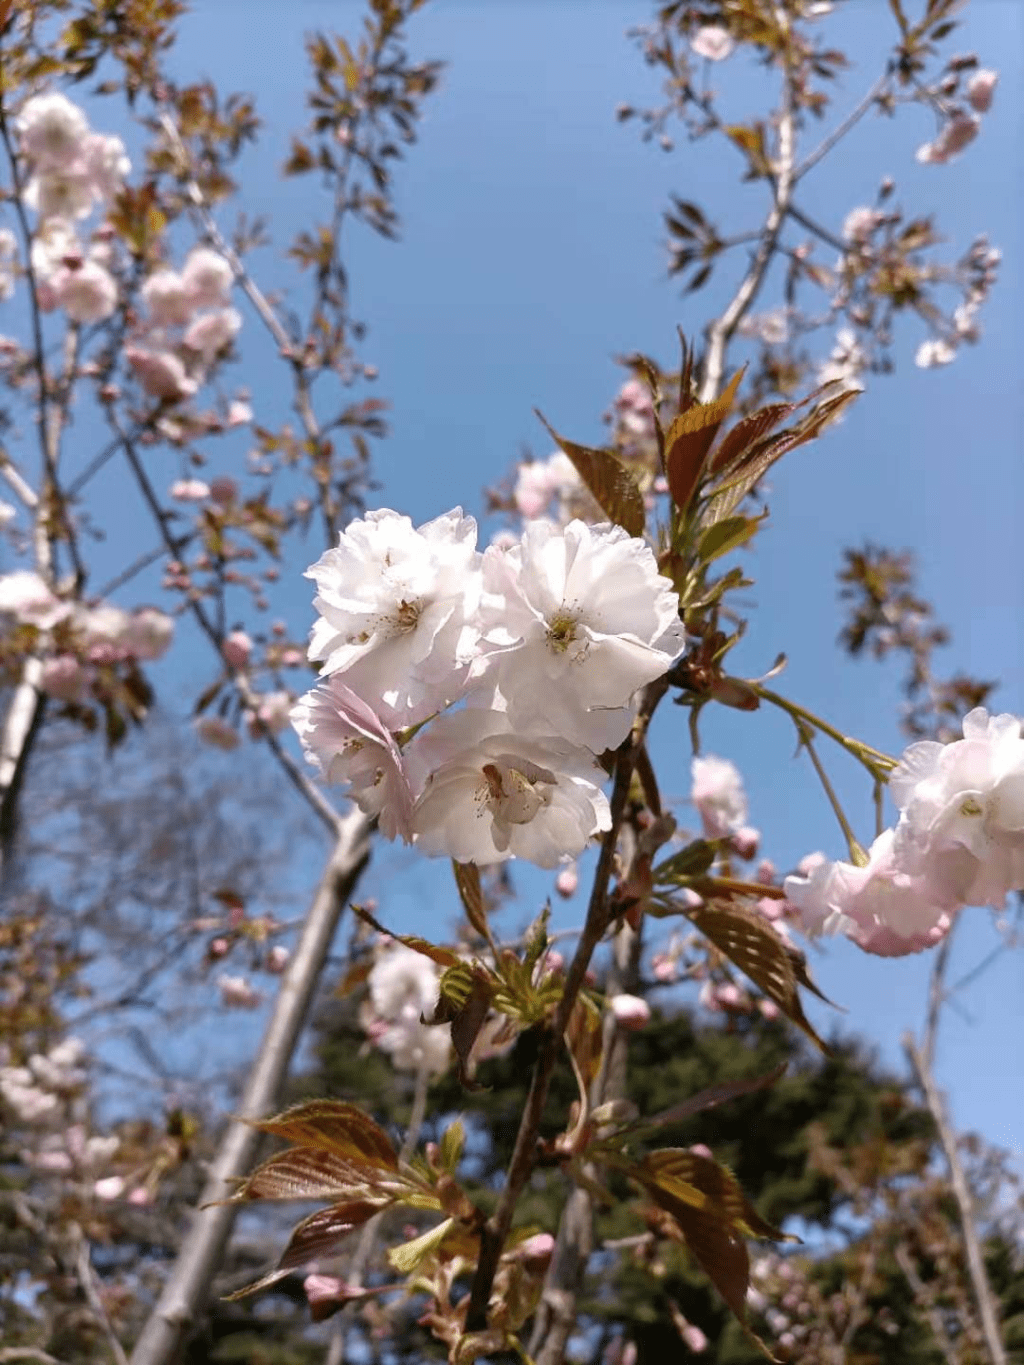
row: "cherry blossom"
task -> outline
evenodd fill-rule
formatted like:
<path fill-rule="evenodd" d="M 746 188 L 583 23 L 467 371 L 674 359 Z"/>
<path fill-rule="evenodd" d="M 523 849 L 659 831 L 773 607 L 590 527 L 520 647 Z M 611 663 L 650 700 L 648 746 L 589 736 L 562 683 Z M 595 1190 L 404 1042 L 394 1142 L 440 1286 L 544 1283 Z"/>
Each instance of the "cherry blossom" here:
<path fill-rule="evenodd" d="M 237 630 L 229 633 L 225 638 L 221 647 L 221 651 L 226 663 L 233 669 L 243 669 L 248 663 L 253 647 L 251 638 L 243 631 Z"/>
<path fill-rule="evenodd" d="M 724 27 L 717 25 L 705 25 L 697 29 L 690 42 L 691 50 L 697 55 L 711 61 L 722 61 L 730 56 L 734 48 L 734 43 L 728 31 Z"/>
<path fill-rule="evenodd" d="M 945 164 L 972 142 L 980 130 L 980 120 L 977 116 L 964 113 L 957 113 L 945 123 L 936 139 L 932 142 L 923 144 L 916 153 L 916 159 L 920 162 L 928 164 Z"/>
<path fill-rule="evenodd" d="M 144 390 L 152 396 L 170 401 L 176 401 L 193 395 L 197 388 L 196 383 L 187 376 L 184 365 L 172 352 L 163 350 L 154 351 L 143 347 L 130 347 L 125 349 L 125 356 Z"/>
<path fill-rule="evenodd" d="M 190 349 L 199 353 L 208 361 L 229 344 L 241 329 L 242 321 L 240 313 L 235 308 L 224 308 L 201 314 L 194 319 L 188 327 L 184 335 L 184 345 Z"/>
<path fill-rule="evenodd" d="M 110 273 L 105 268 L 93 261 L 87 261 L 77 268 L 61 270 L 54 278 L 52 282 L 60 304 L 72 321 L 83 324 L 101 321 L 112 314 L 117 304 L 117 285 Z"/>
<path fill-rule="evenodd" d="M 643 998 L 633 995 L 622 993 L 612 996 L 608 1001 L 608 1005 L 619 1027 L 628 1031 L 640 1031 L 651 1019 L 651 1009 Z"/>
<path fill-rule="evenodd" d="M 426 775 L 414 812 L 415 842 L 423 853 L 484 865 L 516 856 L 551 869 L 581 853 L 592 837 L 610 827 L 609 802 L 596 783 L 604 777 L 591 752 L 557 737 L 527 738 L 513 731 L 506 713 L 477 709 L 442 715 L 411 743 L 406 759 L 409 772 Z"/>
<path fill-rule="evenodd" d="M 0 576 L 0 613 L 8 613 L 20 620 L 44 630 L 49 629 L 70 615 L 72 609 L 70 604 L 59 599 L 37 573 L 29 570 L 17 570 L 11 573 Z"/>
<path fill-rule="evenodd" d="M 690 798 L 698 810 L 706 837 L 713 839 L 739 834 L 745 827 L 748 810 L 747 801 L 740 772 L 730 761 L 709 755 L 693 758 L 691 766 L 692 782 Z"/>
<path fill-rule="evenodd" d="M 975 72 L 968 83 L 966 92 L 968 101 L 976 112 L 981 113 L 987 112 L 991 105 L 996 85 L 998 81 L 998 72 L 992 69 L 982 68 Z"/>
<path fill-rule="evenodd" d="M 555 734 L 599 752 L 618 745 L 628 733 L 633 719 L 632 701 L 637 690 L 666 672 L 685 638 L 678 616 L 678 598 L 668 579 L 659 575 L 652 549 L 620 528 L 604 523 L 593 527 L 577 519 L 562 530 L 542 521 L 528 524 L 518 545 L 505 553 L 489 546 L 483 561 L 484 589 L 481 616 L 487 658 L 486 685 L 499 687 L 513 724 L 529 732 Z"/>
<path fill-rule="evenodd" d="M 213 747 L 228 751 L 237 748 L 241 742 L 238 732 L 227 722 L 218 716 L 200 717 L 196 724 L 196 730 L 199 737 L 203 742 Z"/>
<path fill-rule="evenodd" d="M 1024 742 L 1019 718 L 1009 714 L 992 716 L 983 708 L 974 709 L 963 719 L 963 739 L 945 745 L 926 740 L 910 746 L 890 779 L 890 790 L 901 815 L 894 838 L 899 864 L 914 876 L 925 876 L 948 887 L 951 895 L 968 904 L 986 904 L 1001 909 L 1009 892 L 1024 888 Z"/>
<path fill-rule="evenodd" d="M 85 113 L 61 93 L 47 93 L 34 96 L 26 102 L 17 118 L 16 123 L 22 149 L 39 169 L 61 171 L 70 166 L 81 154 L 89 129 Z"/>
<path fill-rule="evenodd" d="M 872 843 L 867 866 L 828 861 L 818 864 L 807 877 L 793 876 L 785 878 L 784 889 L 788 901 L 799 909 L 802 929 L 810 935 L 844 933 L 866 950 L 892 956 L 918 951 L 944 936 L 960 903 L 955 893 L 932 876 L 907 873 L 894 853 L 895 833 L 889 828 Z"/>
<path fill-rule="evenodd" d="M 327 678 L 295 704 L 290 716 L 309 762 L 319 768 L 328 782 L 348 782 L 353 799 L 365 813 L 379 816 L 380 826 L 387 837 L 412 841 L 413 795 L 401 754 L 390 732 L 369 705 L 337 675 Z"/>
<path fill-rule="evenodd" d="M 167 268 L 161 268 L 149 275 L 141 287 L 141 295 L 153 322 L 159 326 L 187 325 L 191 320 L 194 310 L 194 303 L 181 275 Z"/>
<path fill-rule="evenodd" d="M 256 1009 L 262 1001 L 262 996 L 251 985 L 244 976 L 238 975 L 221 974 L 217 980 L 222 1004 L 230 1008 Z"/>
<path fill-rule="evenodd" d="M 365 1022 L 375 1044 L 390 1054 L 394 1065 L 400 1069 L 415 1070 L 425 1067 L 430 1074 L 439 1074 L 446 1070 L 450 1060 L 450 1031 L 441 1026 L 427 1026 L 420 1021 L 432 1015 L 437 1004 L 439 979 L 434 964 L 426 957 L 400 944 L 394 944 L 385 950 L 374 964 L 368 979 L 370 1012 Z"/>
<path fill-rule="evenodd" d="M 231 267 L 223 257 L 209 248 L 201 247 L 193 250 L 187 258 L 182 273 L 182 280 L 195 308 L 216 308 L 227 303 L 234 276 Z"/>
<path fill-rule="evenodd" d="M 321 614 L 312 631 L 309 658 L 324 661 L 324 674 L 344 673 L 346 683 L 363 697 L 372 698 L 380 715 L 395 728 L 422 720 L 456 697 L 467 677 L 478 638 L 471 620 L 479 599 L 479 555 L 476 549 L 476 521 L 457 508 L 416 529 L 409 518 L 384 508 L 352 522 L 340 537 L 338 546 L 326 552 L 306 573 L 318 586 L 314 605 Z"/>

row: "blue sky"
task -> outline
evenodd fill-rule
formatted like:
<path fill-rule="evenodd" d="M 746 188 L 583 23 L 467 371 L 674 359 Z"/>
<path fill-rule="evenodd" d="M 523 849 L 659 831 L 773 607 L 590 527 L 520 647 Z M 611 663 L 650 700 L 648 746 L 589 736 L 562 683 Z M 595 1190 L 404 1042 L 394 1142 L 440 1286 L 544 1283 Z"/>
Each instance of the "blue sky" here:
<path fill-rule="evenodd" d="M 730 292 L 744 261 L 736 254 L 710 289 L 685 298 L 667 278 L 662 214 L 670 190 L 700 202 L 731 231 L 756 226 L 762 190 L 740 184 L 738 159 L 708 141 L 665 153 L 613 119 L 618 102 L 655 103 L 658 92 L 624 31 L 647 17 L 647 7 L 624 0 L 434 0 L 410 26 L 412 51 L 449 62 L 398 182 L 402 242 L 355 237 L 350 258 L 355 312 L 371 324 L 362 354 L 380 368 L 379 392 L 392 402 L 391 437 L 376 454 L 382 501 L 423 521 L 460 501 L 471 512 L 527 446 L 545 456 L 550 442 L 531 413 L 538 406 L 562 432 L 594 442 L 621 375 L 613 356 L 638 349 L 674 361 L 676 325 L 695 334 Z M 916 213 L 934 211 L 955 255 L 983 230 L 1004 250 L 1002 277 L 984 313 L 984 340 L 943 371 L 920 371 L 911 361 L 923 333 L 908 324 L 897 335 L 897 376 L 876 378 L 841 426 L 772 471 L 769 522 L 748 557 L 750 628 L 734 667 L 758 675 L 784 649 L 791 663 L 777 686 L 847 731 L 898 753 L 897 696 L 893 672 L 841 656 L 834 576 L 842 547 L 870 540 L 918 552 L 922 588 L 953 631 L 947 666 L 1001 679 L 996 708 L 1022 711 L 1024 598 L 1017 545 L 1024 490 L 1020 250 L 1024 130 L 1019 106 L 1024 10 L 1015 0 L 973 0 L 953 47 L 1000 69 L 1000 86 L 978 142 L 950 167 L 919 166 L 912 154 L 935 130 L 920 107 L 893 122 L 871 118 L 805 183 L 802 204 L 836 230 L 850 207 L 870 201 L 882 174 L 897 177 L 900 201 Z M 316 28 L 354 29 L 360 7 L 337 0 L 196 0 L 174 55 L 176 73 L 255 93 L 265 127 L 260 146 L 242 162 L 243 208 L 269 213 L 276 248 L 258 254 L 257 267 L 270 287 L 286 284 L 282 247 L 320 209 L 312 179 L 279 180 L 289 133 L 303 121 L 303 35 Z M 1024 1059 L 1013 1045 L 1024 1025 L 1024 957 L 1009 951 L 963 997 L 964 1014 L 947 1010 L 939 1048 L 939 1080 L 950 1090 L 956 1121 L 1020 1152 Z M 815 847 L 840 856 L 840 835 L 781 715 L 722 712 L 706 719 L 704 745 L 741 766 L 766 851 L 784 868 Z M 872 1038 L 889 1061 L 900 1064 L 899 1035 L 923 1019 L 929 958 L 880 961 L 838 942 L 811 960 L 824 992 L 848 1009 L 844 1024 Z M 395 927 L 442 934 L 456 908 L 446 869 L 404 856 L 378 860 L 368 881 Z M 884 0 L 848 0 L 832 34 L 855 63 L 837 89 L 835 110 L 848 109 L 873 77 L 891 18 Z M 690 758 L 684 729 L 672 715 L 660 727 L 659 766 L 665 791 L 685 795 Z M 981 960 L 997 941 L 987 911 L 969 911 L 958 934 L 952 980 Z M 247 317 L 239 375 L 261 400 L 279 380 Z M 855 771 L 831 764 L 858 829 L 870 836 L 870 792 Z M 302 559 L 281 599 L 300 634 L 311 615 Z M 729 98 L 756 108 L 760 75 L 741 83 L 721 68 Z M 166 696 L 186 704 L 195 669 L 181 659 Z M 524 919 L 548 891 L 548 879 L 525 875 Z M 819 1029 L 830 1029 L 835 1013 L 812 1001 L 808 1010 Z M 571 904 L 558 922 L 578 923 L 583 907 Z"/>

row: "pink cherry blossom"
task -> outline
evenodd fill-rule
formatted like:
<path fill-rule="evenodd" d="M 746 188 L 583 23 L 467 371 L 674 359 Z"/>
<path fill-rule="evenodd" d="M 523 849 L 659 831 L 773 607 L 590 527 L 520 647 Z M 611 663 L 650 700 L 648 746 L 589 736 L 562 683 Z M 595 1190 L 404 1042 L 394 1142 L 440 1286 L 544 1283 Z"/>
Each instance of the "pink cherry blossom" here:
<path fill-rule="evenodd" d="M 957 113 L 945 123 L 934 141 L 922 145 L 915 154 L 918 162 L 934 164 L 945 164 L 962 151 L 977 135 L 980 130 L 980 119 L 976 116 L 963 113 Z"/>
<path fill-rule="evenodd" d="M 253 647 L 251 638 L 243 631 L 238 630 L 230 633 L 225 637 L 221 651 L 223 656 L 229 667 L 237 670 L 245 668 L 248 663 Z"/>
<path fill-rule="evenodd" d="M 232 341 L 241 328 L 242 320 L 240 313 L 235 308 L 225 308 L 203 313 L 191 322 L 184 335 L 184 343 L 188 348 L 201 354 L 206 361 L 210 361 Z"/>
<path fill-rule="evenodd" d="M 158 326 L 185 326 L 190 322 L 195 306 L 180 274 L 168 268 L 160 268 L 148 276 L 141 288 L 141 297 L 154 324 Z"/>
<path fill-rule="evenodd" d="M 262 995 L 253 988 L 244 976 L 236 976 L 221 974 L 216 981 L 220 993 L 222 1004 L 230 1008 L 255 1009 L 262 1001 Z"/>
<path fill-rule="evenodd" d="M 205 482 L 198 479 L 189 479 L 187 480 L 179 480 L 172 484 L 169 493 L 171 497 L 179 501 L 205 501 L 210 495 L 210 486 Z"/>
<path fill-rule="evenodd" d="M 91 671 L 84 667 L 78 658 L 70 654 L 61 654 L 44 662 L 40 684 L 43 691 L 59 700 L 67 702 L 79 702 L 88 690 L 91 679 Z"/>
<path fill-rule="evenodd" d="M 117 304 L 117 285 L 110 273 L 100 265 L 88 260 L 77 269 L 63 269 L 55 274 L 51 282 L 60 304 L 72 321 L 82 324 L 88 324 L 105 319 L 113 313 Z"/>
<path fill-rule="evenodd" d="M 976 112 L 981 113 L 987 112 L 991 105 L 995 88 L 999 78 L 996 70 L 982 68 L 975 72 L 968 83 L 966 92 L 968 101 Z"/>
<path fill-rule="evenodd" d="M 155 350 L 130 345 L 125 351 L 125 356 L 144 390 L 152 396 L 174 402 L 191 396 L 196 392 L 197 384 L 188 377 L 181 361 L 171 351 Z"/>
<path fill-rule="evenodd" d="M 740 772 L 730 761 L 710 755 L 694 758 L 691 765 L 692 779 L 690 798 L 700 814 L 705 835 L 709 838 L 722 838 L 735 833 L 744 827 L 747 814 L 747 801 Z"/>
<path fill-rule="evenodd" d="M 216 308 L 227 303 L 234 276 L 230 265 L 220 254 L 208 248 L 201 247 L 195 249 L 189 254 L 182 272 L 185 287 L 195 308 Z"/>
<path fill-rule="evenodd" d="M 608 1005 L 619 1027 L 629 1031 L 638 1031 L 643 1029 L 652 1017 L 650 1007 L 644 999 L 630 994 L 622 993 L 609 998 Z"/>

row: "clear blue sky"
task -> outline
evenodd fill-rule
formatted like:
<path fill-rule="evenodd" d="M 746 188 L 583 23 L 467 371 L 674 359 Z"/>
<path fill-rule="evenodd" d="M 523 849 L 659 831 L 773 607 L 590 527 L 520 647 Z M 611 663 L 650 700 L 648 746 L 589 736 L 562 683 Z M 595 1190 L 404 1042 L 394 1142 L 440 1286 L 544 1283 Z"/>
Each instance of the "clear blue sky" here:
<path fill-rule="evenodd" d="M 624 31 L 647 17 L 647 5 L 587 0 L 434 0 L 411 25 L 413 53 L 449 62 L 440 92 L 430 99 L 419 142 L 397 173 L 404 239 L 397 245 L 359 237 L 351 254 L 355 312 L 371 324 L 363 355 L 381 369 L 380 392 L 392 401 L 392 435 L 377 454 L 382 501 L 425 520 L 457 502 L 479 512 L 483 487 L 498 480 L 527 444 L 543 456 L 550 444 L 531 414 L 536 405 L 564 432 L 592 441 L 621 376 L 612 357 L 636 349 L 673 360 L 675 327 L 696 333 L 737 277 L 726 267 L 716 287 L 683 298 L 667 278 L 661 213 L 670 190 L 705 204 L 729 231 L 756 226 L 761 190 L 739 184 L 737 159 L 708 142 L 663 153 L 612 117 L 618 102 L 655 103 L 654 83 Z M 736 667 L 760 674 L 781 649 L 790 657 L 780 687 L 845 730 L 898 752 L 895 677 L 874 665 L 849 663 L 834 645 L 838 624 L 834 576 L 842 547 L 870 540 L 918 551 L 923 588 L 954 632 L 947 666 L 1002 679 L 996 707 L 1024 712 L 1023 592 L 1017 545 L 1024 491 L 1020 250 L 1024 129 L 1020 112 L 1024 11 L 1017 0 L 973 0 L 954 47 L 1000 69 L 1000 86 L 978 142 L 952 167 L 918 166 L 912 153 L 935 129 L 921 108 L 894 122 L 871 118 L 807 183 L 803 204 L 836 230 L 849 208 L 870 200 L 883 173 L 897 177 L 901 201 L 916 212 L 933 210 L 957 255 L 982 230 L 1004 250 L 1003 276 L 983 316 L 984 340 L 945 371 L 920 371 L 911 361 L 922 332 L 901 329 L 896 377 L 876 378 L 842 425 L 772 474 L 771 522 L 751 553 L 751 626 Z M 281 181 L 275 171 L 303 114 L 303 34 L 320 27 L 353 31 L 360 7 L 337 0 L 195 0 L 173 60 L 182 78 L 212 77 L 222 89 L 252 91 L 266 125 L 260 147 L 241 163 L 246 209 L 267 212 L 278 247 L 319 209 L 312 179 Z M 969 1018 L 947 1010 L 939 1048 L 940 1081 L 951 1091 L 956 1121 L 1020 1152 L 1024 1065 L 1017 1040 L 1024 1026 L 1024 956 L 1006 953 L 962 999 Z M 780 716 L 723 712 L 705 723 L 705 746 L 742 766 L 766 851 L 784 868 L 815 847 L 840 856 L 838 831 Z M 898 1064 L 900 1033 L 922 1021 L 929 958 L 880 962 L 844 944 L 831 945 L 811 962 L 825 992 L 849 1010 L 846 1020 Z M 446 869 L 404 856 L 377 864 L 369 879 L 386 919 L 397 927 L 442 933 L 456 906 Z M 855 63 L 837 90 L 836 111 L 848 109 L 878 70 L 865 62 L 892 25 L 884 0 L 847 0 L 834 35 Z M 987 911 L 970 911 L 958 936 L 952 978 L 979 962 L 996 942 Z M 681 726 L 666 724 L 659 749 L 663 788 L 682 796 L 688 787 L 689 752 Z M 277 373 L 243 337 L 244 377 L 260 400 Z M 311 618 L 302 560 L 283 599 L 298 630 Z M 854 773 L 836 766 L 842 790 L 870 834 L 870 794 Z M 279 253 L 265 252 L 258 262 L 271 286 L 286 282 Z M 549 882 L 526 875 L 526 916 Z M 811 1001 L 810 1014 L 827 1031 L 835 1015 Z M 577 922 L 583 909 L 573 904 L 559 922 Z"/>

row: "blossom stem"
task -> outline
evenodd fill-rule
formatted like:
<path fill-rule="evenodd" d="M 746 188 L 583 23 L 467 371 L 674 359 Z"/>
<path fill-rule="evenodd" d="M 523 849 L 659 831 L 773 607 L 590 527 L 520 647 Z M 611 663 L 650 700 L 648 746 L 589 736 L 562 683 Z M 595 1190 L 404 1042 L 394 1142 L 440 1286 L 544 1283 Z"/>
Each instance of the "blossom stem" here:
<path fill-rule="evenodd" d="M 865 851 L 856 838 L 846 815 L 815 747 L 812 733 L 806 728 L 798 727 L 801 732 L 801 743 L 807 752 L 847 842 L 852 863 L 858 866 L 866 865 L 867 859 Z"/>
<path fill-rule="evenodd" d="M 785 711 L 794 721 L 803 741 L 803 726 L 809 726 L 829 737 L 859 762 L 880 782 L 886 781 L 890 771 L 898 766 L 898 761 L 891 756 L 859 740 L 847 736 L 814 713 L 756 681 L 746 679 L 746 684 L 763 700 Z"/>

